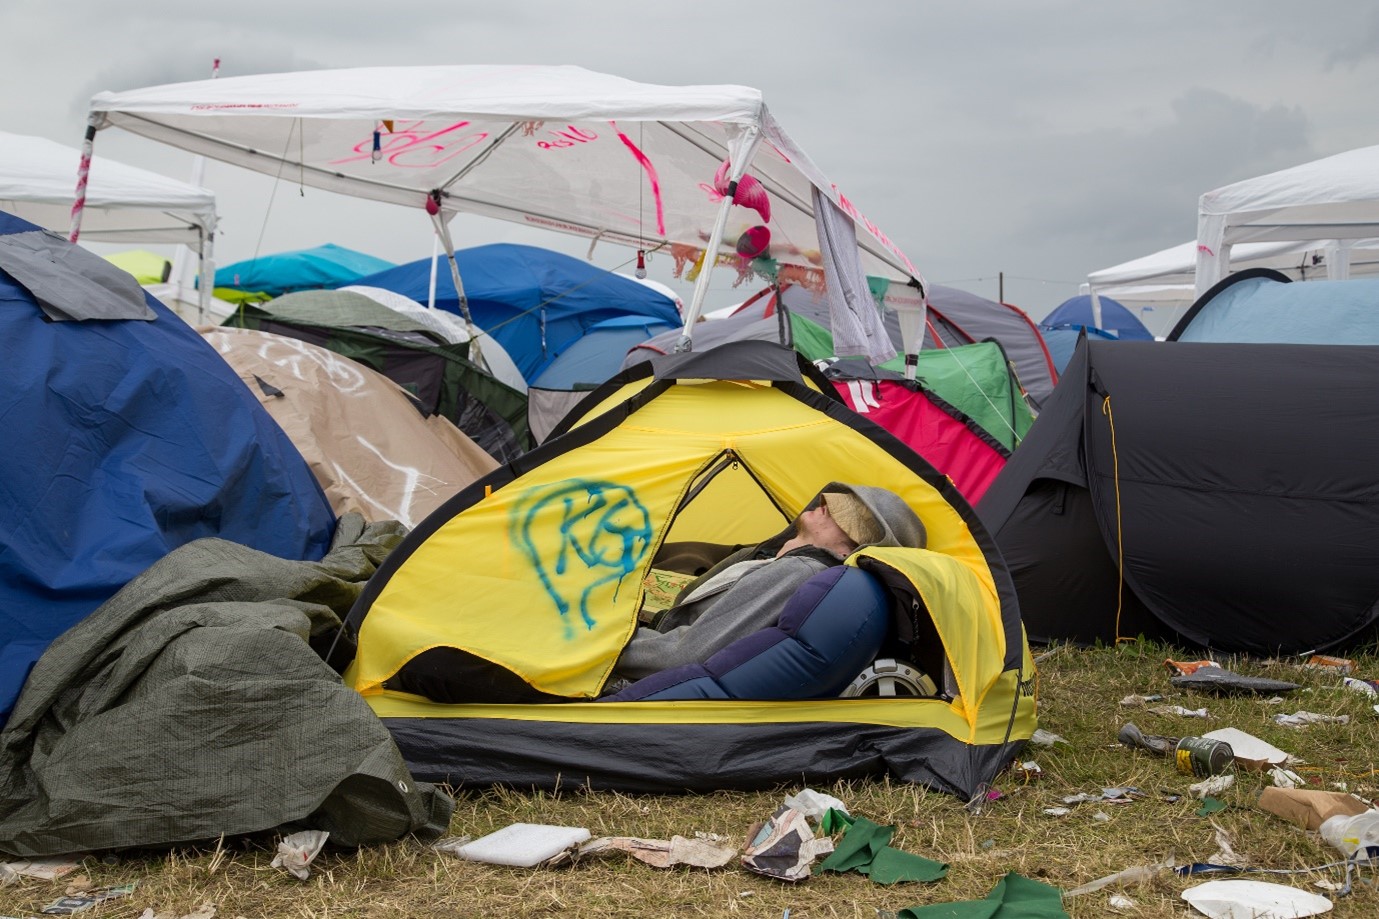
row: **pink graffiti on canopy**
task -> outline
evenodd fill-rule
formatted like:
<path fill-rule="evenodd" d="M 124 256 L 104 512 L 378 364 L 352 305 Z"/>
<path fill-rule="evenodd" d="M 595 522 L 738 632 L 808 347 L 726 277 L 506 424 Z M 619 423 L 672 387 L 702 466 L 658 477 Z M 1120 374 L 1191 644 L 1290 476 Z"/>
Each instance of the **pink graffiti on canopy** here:
<path fill-rule="evenodd" d="M 654 165 L 641 149 L 637 147 L 628 136 L 618 129 L 615 122 L 610 122 L 620 140 L 631 152 L 647 176 L 651 189 L 656 215 L 657 233 L 662 236 L 666 234 L 664 214 L 664 204 L 658 174 Z"/>
<path fill-rule="evenodd" d="M 400 168 L 431 168 L 447 162 L 487 139 L 490 133 L 482 130 L 469 133 L 457 133 L 472 123 L 468 121 L 462 121 L 435 130 L 427 131 L 423 120 L 401 124 L 380 137 L 380 159 Z M 331 161 L 331 166 L 373 159 L 373 134 L 352 147 L 355 155 Z"/>

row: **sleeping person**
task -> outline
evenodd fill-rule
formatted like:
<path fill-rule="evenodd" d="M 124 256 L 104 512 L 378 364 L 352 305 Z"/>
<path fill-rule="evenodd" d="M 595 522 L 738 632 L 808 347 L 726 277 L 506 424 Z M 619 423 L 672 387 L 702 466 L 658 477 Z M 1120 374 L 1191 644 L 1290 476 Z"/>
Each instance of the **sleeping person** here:
<path fill-rule="evenodd" d="M 785 531 L 761 543 L 735 552 L 685 587 L 672 606 L 658 615 L 649 626 L 639 627 L 617 661 L 612 675 L 623 680 L 638 680 L 650 674 L 691 663 L 700 663 L 736 640 L 774 624 L 788 600 L 803 583 L 816 573 L 841 563 L 860 547 L 870 546 L 924 548 L 927 536 L 922 522 L 897 494 L 880 487 L 831 483 L 816 497 Z"/>

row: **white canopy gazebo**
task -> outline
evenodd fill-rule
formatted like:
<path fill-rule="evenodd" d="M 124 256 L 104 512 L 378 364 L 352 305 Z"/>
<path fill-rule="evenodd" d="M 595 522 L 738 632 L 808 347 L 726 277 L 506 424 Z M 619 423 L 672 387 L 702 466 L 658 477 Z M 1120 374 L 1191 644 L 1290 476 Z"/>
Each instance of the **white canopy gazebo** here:
<path fill-rule="evenodd" d="M 1226 186 L 1203 194 L 1199 200 L 1195 280 L 1196 294 L 1201 295 L 1228 274 L 1232 247 L 1242 243 L 1335 241 L 1328 263 L 1328 278 L 1340 280 L 1349 276 L 1350 250 L 1356 240 L 1379 238 L 1379 145 L 1353 150 Z"/>
<path fill-rule="evenodd" d="M 205 189 L 115 161 L 103 160 L 90 173 L 85 198 L 84 236 L 89 241 L 120 243 L 165 243 L 186 245 L 199 256 L 201 283 L 197 300 L 202 317 L 210 299 L 214 273 L 213 244 L 217 220 L 214 194 Z M 0 132 L 0 208 L 47 229 L 66 233 L 70 223 L 75 196 L 72 182 L 81 158 L 80 151 L 40 137 Z M 181 280 L 173 277 L 173 287 Z"/>
<path fill-rule="evenodd" d="M 104 128 L 116 127 L 208 157 L 306 185 L 428 212 L 447 251 L 462 310 L 465 302 L 446 225 L 456 213 L 478 214 L 645 250 L 666 249 L 679 261 L 706 260 L 687 311 L 682 347 L 688 347 L 714 265 L 741 263 L 736 242 L 755 226 L 769 231 L 769 253 L 786 279 L 826 284 L 841 316 L 840 353 L 878 355 L 890 347 L 872 307 L 867 276 L 891 280 L 885 300 L 897 309 L 909 309 L 915 329 L 922 328 L 924 299 L 920 274 L 895 244 L 830 182 L 774 120 L 758 90 L 736 85 L 667 86 L 644 84 L 571 66 L 458 65 L 366 68 L 232 77 L 98 94 L 91 100 L 87 144 Z"/>

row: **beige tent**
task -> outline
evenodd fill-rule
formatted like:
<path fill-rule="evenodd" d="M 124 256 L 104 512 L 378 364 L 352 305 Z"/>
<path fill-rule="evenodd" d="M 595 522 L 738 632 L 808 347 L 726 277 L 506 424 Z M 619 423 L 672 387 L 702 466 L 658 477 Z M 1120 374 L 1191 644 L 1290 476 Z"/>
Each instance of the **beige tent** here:
<path fill-rule="evenodd" d="M 337 514 L 356 510 L 369 520 L 395 519 L 412 528 L 452 495 L 496 467 L 496 462 L 448 420 L 437 415 L 424 419 L 407 393 L 386 377 L 348 358 L 303 341 L 254 330 L 220 327 L 202 329 L 202 335 L 226 360 L 292 440 L 307 461 Z"/>

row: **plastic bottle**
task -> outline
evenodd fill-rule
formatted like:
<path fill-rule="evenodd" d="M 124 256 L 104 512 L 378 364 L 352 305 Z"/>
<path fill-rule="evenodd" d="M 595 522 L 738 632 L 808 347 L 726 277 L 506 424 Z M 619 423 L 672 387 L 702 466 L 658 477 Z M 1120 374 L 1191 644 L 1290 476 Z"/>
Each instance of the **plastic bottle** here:
<path fill-rule="evenodd" d="M 1363 847 L 1372 847 L 1379 848 L 1379 809 L 1371 809 L 1356 815 L 1338 815 L 1327 819 L 1320 825 L 1320 833 L 1324 839 L 1348 857 Z"/>

